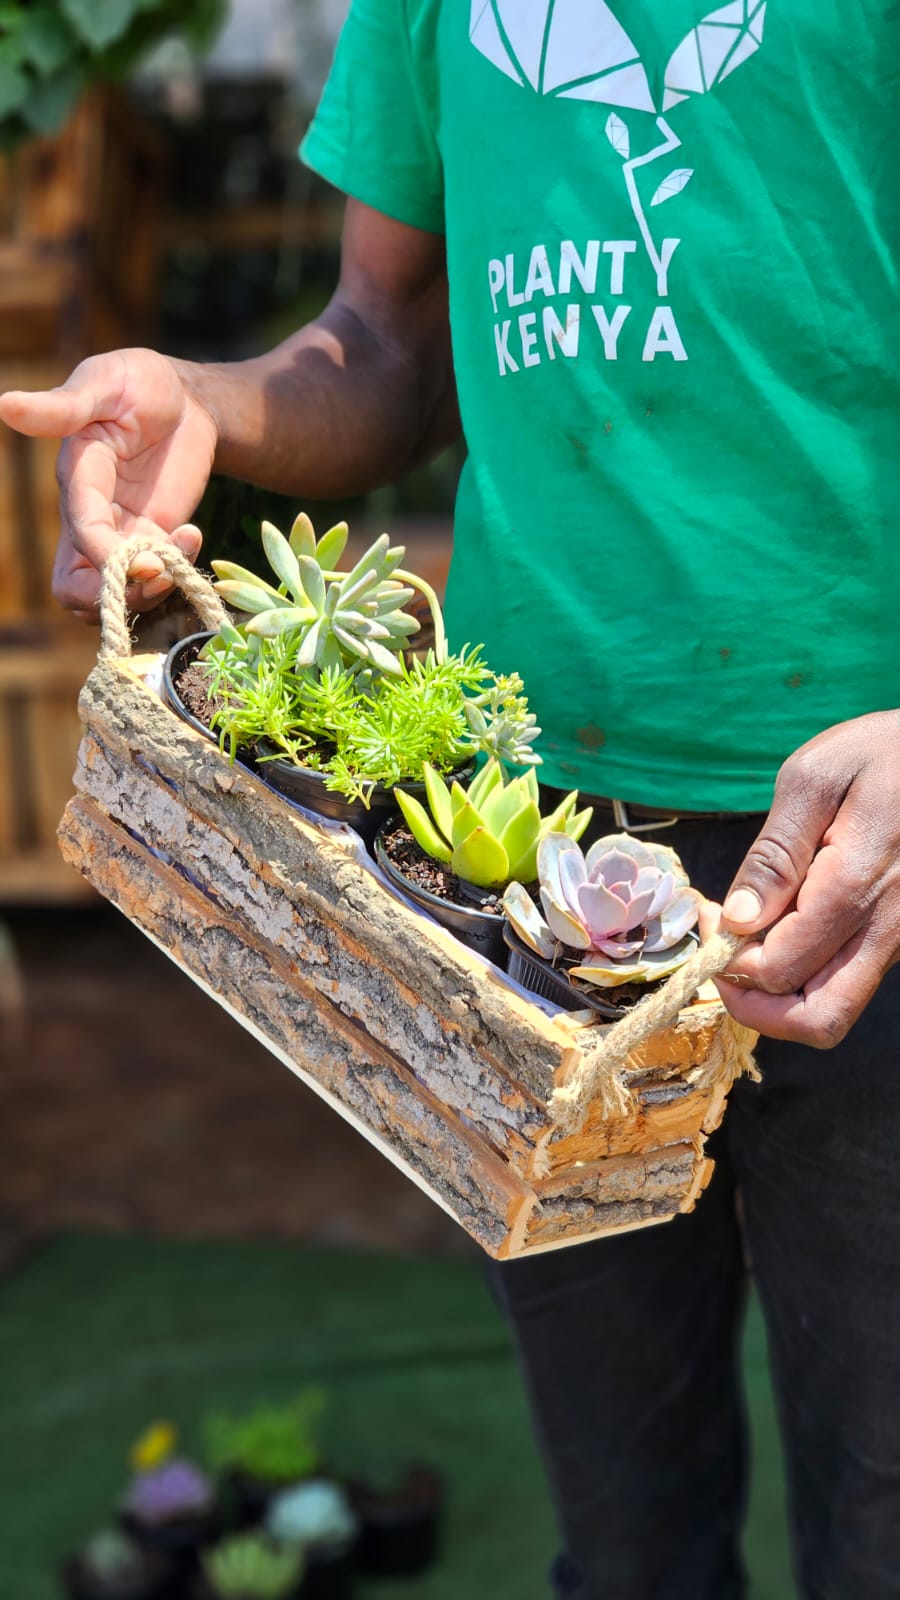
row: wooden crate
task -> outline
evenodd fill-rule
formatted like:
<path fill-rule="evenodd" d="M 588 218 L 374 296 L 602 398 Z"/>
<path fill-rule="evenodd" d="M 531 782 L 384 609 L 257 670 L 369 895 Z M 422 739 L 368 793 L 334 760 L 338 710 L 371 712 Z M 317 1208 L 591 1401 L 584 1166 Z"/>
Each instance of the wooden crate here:
<path fill-rule="evenodd" d="M 63 863 L 55 843 L 60 813 L 72 791 L 80 731 L 77 707 L 78 692 L 95 656 L 96 634 L 64 624 L 0 632 L 0 901 L 7 903 L 83 896 L 86 888 L 81 878 Z"/>
<path fill-rule="evenodd" d="M 663 1221 L 692 1208 L 711 1173 L 705 1138 L 721 1119 L 729 1084 L 747 1058 L 751 1036 L 732 1022 L 714 994 L 684 1008 L 674 1025 L 656 1034 L 626 1061 L 629 1112 L 608 1116 L 595 1100 L 578 1132 L 565 1134 L 547 1111 L 551 1093 L 570 1078 L 607 1028 L 539 1007 L 427 918 L 392 895 L 345 838 L 316 826 L 171 713 L 144 682 L 148 659 L 101 661 L 80 697 L 84 727 L 76 795 L 59 828 L 63 854 L 208 993 L 389 1157 L 496 1258 L 520 1255 Z"/>

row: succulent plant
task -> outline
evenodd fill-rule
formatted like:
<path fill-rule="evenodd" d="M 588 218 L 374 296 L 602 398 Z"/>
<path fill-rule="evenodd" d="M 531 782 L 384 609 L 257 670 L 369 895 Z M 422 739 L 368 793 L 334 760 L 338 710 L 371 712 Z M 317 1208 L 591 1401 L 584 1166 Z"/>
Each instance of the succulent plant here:
<path fill-rule="evenodd" d="M 581 964 L 568 968 L 568 976 L 604 987 L 654 980 L 668 975 L 686 960 L 695 943 L 688 936 L 698 920 L 698 898 L 675 851 L 622 834 L 601 837 L 584 855 L 578 845 L 563 832 L 551 832 L 540 842 L 537 859 L 540 896 L 546 921 L 520 883 L 511 884 L 504 897 L 504 908 L 514 929 L 526 945 L 547 960 L 555 959 L 562 948 L 585 953 Z"/>
<path fill-rule="evenodd" d="M 283 1491 L 274 1498 L 267 1511 L 266 1528 L 271 1537 L 281 1544 L 306 1546 L 312 1545 L 346 1549 L 354 1542 L 358 1529 L 358 1523 L 345 1493 L 337 1484 L 324 1480 L 312 1480 Z"/>
<path fill-rule="evenodd" d="M 542 731 L 537 724 L 535 715 L 527 710 L 523 680 L 518 673 L 497 676 L 488 688 L 466 700 L 465 713 L 474 750 L 489 750 L 503 763 L 512 766 L 532 766 L 541 764 L 541 757 L 531 747 Z"/>
<path fill-rule="evenodd" d="M 173 1519 L 206 1516 L 213 1510 L 215 1493 L 212 1483 L 198 1467 L 186 1460 L 170 1460 L 159 1467 L 136 1476 L 122 1500 L 122 1511 L 137 1523 L 147 1527 L 157 1526 Z"/>
<path fill-rule="evenodd" d="M 538 848 L 542 838 L 558 830 L 574 841 L 580 838 L 592 815 L 591 808 L 576 812 L 577 790 L 569 794 L 546 819 L 541 817 L 538 785 L 533 766 L 523 775 L 506 782 L 501 762 L 491 758 L 465 791 L 457 781 L 449 789 L 443 778 L 427 763 L 423 770 L 429 811 L 413 796 L 398 788 L 394 792 L 408 825 L 421 848 L 434 859 L 449 865 L 457 876 L 482 888 L 500 887 L 515 879 L 527 884 L 536 877 Z"/>
<path fill-rule="evenodd" d="M 394 675 L 400 672 L 399 654 L 419 627 L 418 620 L 403 609 L 418 587 L 430 601 L 441 649 L 446 649 L 437 599 L 427 584 L 399 570 L 405 551 L 402 546 L 391 547 L 386 533 L 378 538 L 348 573 L 334 570 L 344 551 L 348 536 L 347 523 L 337 524 L 317 541 L 309 516 L 299 514 L 287 539 L 272 523 L 262 522 L 261 537 L 268 563 L 279 582 L 277 587 L 242 567 L 227 561 L 212 562 L 218 579 L 215 586 L 223 601 L 252 616 L 244 631 L 256 639 L 291 636 L 295 668 L 341 668 Z"/>
<path fill-rule="evenodd" d="M 137 1579 L 144 1567 L 144 1556 L 138 1545 L 120 1530 L 111 1527 L 95 1533 L 87 1542 L 81 1551 L 79 1564 L 97 1583 L 111 1585 Z"/>
<path fill-rule="evenodd" d="M 204 1572 L 217 1600 L 281 1600 L 297 1587 L 303 1570 L 303 1555 L 300 1547 L 278 1548 L 261 1535 L 250 1534 L 233 1537 L 214 1548 L 203 1559 Z"/>
<path fill-rule="evenodd" d="M 326 1402 L 323 1392 L 317 1388 L 308 1388 L 291 1403 L 281 1406 L 263 1406 L 242 1418 L 234 1419 L 220 1413 L 209 1417 L 205 1426 L 208 1459 L 214 1470 L 237 1469 L 266 1483 L 283 1484 L 310 1476 L 318 1464 L 319 1450 L 314 1427 Z"/>

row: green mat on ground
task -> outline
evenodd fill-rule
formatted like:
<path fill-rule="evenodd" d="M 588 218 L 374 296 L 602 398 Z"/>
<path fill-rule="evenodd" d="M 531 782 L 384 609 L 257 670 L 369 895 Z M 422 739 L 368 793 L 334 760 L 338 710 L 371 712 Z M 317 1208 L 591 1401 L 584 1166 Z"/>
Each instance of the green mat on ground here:
<path fill-rule="evenodd" d="M 127 1446 L 150 1420 L 167 1416 L 180 1422 L 187 1447 L 198 1441 L 200 1419 L 213 1408 L 237 1409 L 290 1396 L 309 1381 L 321 1381 L 331 1396 L 322 1436 L 328 1460 L 337 1468 L 379 1455 L 428 1458 L 444 1466 L 453 1486 L 441 1566 L 420 1580 L 362 1586 L 360 1595 L 381 1600 L 546 1600 L 545 1570 L 555 1544 L 552 1523 L 506 1333 L 485 1289 L 477 1261 L 380 1256 L 264 1243 L 185 1243 L 132 1238 L 71 1237 L 45 1247 L 0 1288 L 0 1600 L 54 1600 L 56 1561 L 104 1518 L 122 1483 Z M 748 1327 L 746 1369 L 756 1443 L 756 1473 L 747 1546 L 755 1600 L 791 1600 L 781 1496 L 782 1482 L 760 1319 L 754 1307 Z"/>

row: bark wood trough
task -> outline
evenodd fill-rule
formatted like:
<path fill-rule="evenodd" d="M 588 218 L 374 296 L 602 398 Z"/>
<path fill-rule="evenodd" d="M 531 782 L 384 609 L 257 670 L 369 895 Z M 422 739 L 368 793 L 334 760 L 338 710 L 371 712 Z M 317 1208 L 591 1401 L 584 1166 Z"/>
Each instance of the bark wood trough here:
<path fill-rule="evenodd" d="M 60 825 L 60 845 L 67 860 L 303 1080 L 355 1125 L 495 1257 L 522 1255 L 668 1219 L 692 1208 L 711 1171 L 704 1141 L 722 1117 L 727 1091 L 706 1069 L 735 1026 L 716 997 L 698 999 L 627 1060 L 634 1113 L 611 1119 L 594 1103 L 579 1133 L 563 1134 L 551 1121 L 546 1106 L 553 1089 L 571 1077 L 599 1027 L 583 1014 L 549 1016 L 435 924 L 394 896 L 360 859 L 351 838 L 318 827 L 169 711 L 143 680 L 156 658 L 100 661 L 79 700 L 84 730 L 73 798 Z"/>

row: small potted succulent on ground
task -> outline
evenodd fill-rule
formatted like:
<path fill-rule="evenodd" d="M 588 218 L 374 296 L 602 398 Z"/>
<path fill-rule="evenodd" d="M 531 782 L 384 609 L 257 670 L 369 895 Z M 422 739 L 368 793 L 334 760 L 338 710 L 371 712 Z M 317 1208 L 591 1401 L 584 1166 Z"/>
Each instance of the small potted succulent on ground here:
<path fill-rule="evenodd" d="M 63 1589 L 71 1600 L 168 1600 L 176 1591 L 172 1564 L 161 1553 L 143 1548 L 119 1529 L 110 1528 L 100 1531 L 90 1538 L 79 1552 L 64 1563 L 62 1574 Z"/>
<path fill-rule="evenodd" d="M 208 1417 L 205 1428 L 207 1460 L 214 1471 L 223 1475 L 234 1521 L 240 1528 L 251 1526 L 263 1520 L 272 1497 L 281 1490 L 314 1475 L 321 1462 L 316 1426 L 326 1401 L 322 1390 L 310 1387 L 285 1406 L 263 1405 L 240 1419 L 218 1414 Z"/>
<path fill-rule="evenodd" d="M 478 753 L 502 754 L 506 730 L 515 711 L 519 747 L 527 750 L 539 732 L 523 698 L 487 668 L 478 647 L 449 653 L 439 603 L 429 584 L 400 568 L 404 550 L 381 535 L 348 573 L 335 570 L 347 540 L 347 524 L 339 524 L 317 541 L 309 519 L 301 513 L 287 538 L 266 522 L 261 537 L 277 586 L 230 562 L 214 562 L 220 598 L 250 617 L 239 626 L 228 624 L 215 636 L 192 636 L 171 652 L 164 675 L 169 702 L 213 731 L 232 756 L 253 754 L 260 776 L 306 808 L 354 825 L 370 844 L 381 822 L 394 808 L 391 791 L 397 783 L 420 786 L 425 762 L 445 774 L 465 770 Z M 410 642 L 420 624 L 406 607 L 418 591 L 426 598 L 435 642 L 421 659 L 411 653 Z"/>
<path fill-rule="evenodd" d="M 528 988 L 572 1010 L 587 1004 L 610 1016 L 618 1016 L 644 991 L 646 985 L 666 978 L 687 960 L 697 943 L 693 931 L 698 921 L 700 897 L 691 887 L 678 855 L 670 848 L 622 834 L 601 837 L 584 855 L 577 843 L 564 833 L 550 832 L 542 841 L 536 854 L 542 914 L 522 883 L 514 882 L 506 889 L 503 902 L 509 925 L 505 935 L 511 950 L 510 974 Z"/>
<path fill-rule="evenodd" d="M 359 1523 L 343 1490 L 336 1483 L 319 1479 L 300 1484 L 277 1495 L 270 1503 L 266 1517 L 266 1530 L 277 1545 L 303 1550 L 306 1565 L 299 1600 L 349 1600 L 352 1591 L 356 1547 L 359 1535 Z"/>
<path fill-rule="evenodd" d="M 208 1552 L 203 1559 L 204 1580 L 200 1594 L 203 1600 L 285 1600 L 298 1595 L 305 1562 L 300 1548 L 277 1547 L 262 1535 L 250 1533 L 232 1537 Z"/>
<path fill-rule="evenodd" d="M 170 1556 L 179 1573 L 185 1578 L 196 1569 L 199 1551 L 214 1539 L 217 1529 L 216 1493 L 212 1481 L 191 1461 L 174 1457 L 178 1434 L 171 1424 L 159 1423 L 146 1430 L 132 1449 L 131 1462 L 135 1474 L 120 1503 L 120 1518 L 127 1533 L 140 1545 L 161 1551 Z"/>
<path fill-rule="evenodd" d="M 530 885 L 537 876 L 537 850 L 543 838 L 556 830 L 577 841 L 591 819 L 592 809 L 577 810 L 577 792 L 573 791 L 546 818 L 541 816 L 539 791 L 534 766 L 538 758 L 528 744 L 517 744 L 515 703 L 520 693 L 520 681 L 511 679 L 509 719 L 503 749 L 510 762 L 531 761 L 527 771 L 510 779 L 501 761 L 492 757 L 467 787 L 455 781 L 450 785 L 429 765 L 424 768 L 425 804 L 399 786 L 395 792 L 406 826 L 394 819 L 383 827 L 376 841 L 376 856 L 385 873 L 398 887 L 470 946 L 493 961 L 503 959 L 502 892 L 512 880 Z M 502 699 L 492 708 L 497 719 L 504 715 Z"/>
<path fill-rule="evenodd" d="M 350 1484 L 350 1498 L 360 1523 L 359 1563 L 363 1571 L 373 1576 L 398 1577 L 420 1573 L 432 1564 L 438 1552 L 445 1495 L 445 1480 L 433 1467 L 413 1463 L 390 1475 L 381 1474 L 355 1480 Z"/>

